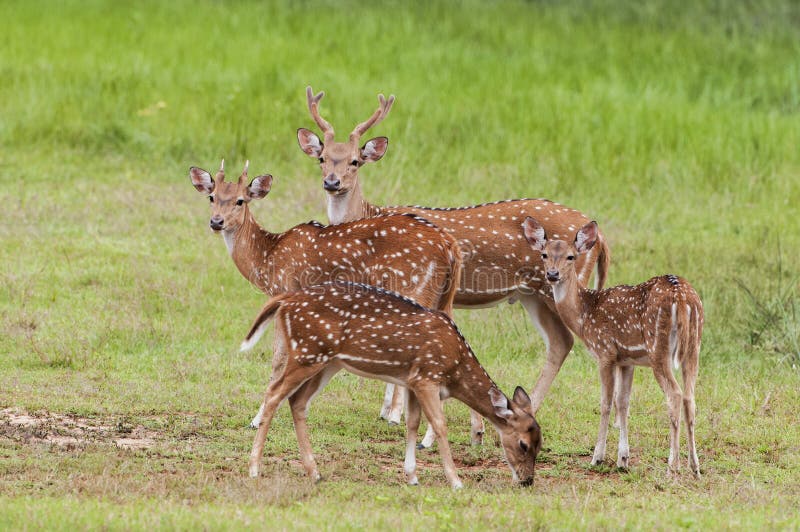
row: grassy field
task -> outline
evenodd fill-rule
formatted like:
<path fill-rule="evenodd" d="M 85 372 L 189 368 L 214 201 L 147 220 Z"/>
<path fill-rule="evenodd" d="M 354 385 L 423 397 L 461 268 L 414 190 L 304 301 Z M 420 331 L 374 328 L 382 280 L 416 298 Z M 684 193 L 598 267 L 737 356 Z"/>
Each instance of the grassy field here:
<path fill-rule="evenodd" d="M 1 2 L 0 44 L 0 197 L 7 219 L 0 233 L 0 529 L 19 528 L 377 528 L 797 528 L 800 493 L 800 270 L 797 263 L 800 240 L 800 5 L 778 2 L 466 2 L 457 4 L 382 2 Z M 220 239 L 208 231 L 208 203 L 188 183 L 188 166 L 215 168 L 223 156 L 232 169 L 251 159 L 251 175 L 268 171 L 276 177 L 271 194 L 253 208 L 262 225 L 277 231 L 325 214 L 319 169 L 296 146 L 295 129 L 314 125 L 305 108 L 304 87 L 327 91 L 322 110 L 341 136 L 374 110 L 378 91 L 398 95 L 390 117 L 372 132 L 392 139 L 386 158 L 360 172 L 366 197 L 377 203 L 461 205 L 512 197 L 546 197 L 586 212 L 599 221 L 612 246 L 611 284 L 639 282 L 657 273 L 678 273 L 690 279 L 705 301 L 706 326 L 698 387 L 698 448 L 704 477 L 666 478 L 668 424 L 662 395 L 649 371 L 636 371 L 630 422 L 633 467 L 627 472 L 612 468 L 617 431 L 611 430 L 608 467 L 588 467 L 598 423 L 599 386 L 594 361 L 577 345 L 539 413 L 545 444 L 534 488 L 515 489 L 493 437 L 481 448 L 469 447 L 468 414 L 462 405 L 447 404 L 451 441 L 466 489 L 453 493 L 446 485 L 437 453 L 421 452 L 420 488 L 404 486 L 402 429 L 376 420 L 381 384 L 340 374 L 314 402 L 309 422 L 324 483 L 314 486 L 301 474 L 289 409 L 281 408 L 268 440 L 265 472 L 256 482 L 246 478 L 246 459 L 254 434 L 244 427 L 259 405 L 269 373 L 269 340 L 253 353 L 238 354 L 238 345 L 264 298 L 237 273 Z M 457 320 L 489 372 L 508 393 L 517 383 L 531 389 L 542 364 L 544 345 L 520 307 L 508 306 L 457 314 Z"/>

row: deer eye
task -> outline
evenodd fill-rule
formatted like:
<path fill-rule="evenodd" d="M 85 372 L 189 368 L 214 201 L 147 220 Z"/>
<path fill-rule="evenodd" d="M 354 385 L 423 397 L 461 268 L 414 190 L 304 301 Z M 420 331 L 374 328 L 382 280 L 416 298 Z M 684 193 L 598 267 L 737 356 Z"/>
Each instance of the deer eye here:
<path fill-rule="evenodd" d="M 547 259 L 548 257 L 549 256 L 545 253 L 541 253 L 541 258 L 543 259 Z"/>
<path fill-rule="evenodd" d="M 529 446 L 525 442 L 520 440 L 519 443 L 520 448 L 523 452 L 527 452 L 529 450 Z"/>
<path fill-rule="evenodd" d="M 354 159 L 354 160 L 351 161 L 351 166 L 357 167 L 359 165 L 359 161 Z"/>
<path fill-rule="evenodd" d="M 214 201 L 214 197 L 210 195 L 209 198 L 209 200 L 212 204 Z"/>
<path fill-rule="evenodd" d="M 566 257 L 568 261 L 573 261 L 575 260 L 575 256 L 573 255 L 569 255 Z"/>
<path fill-rule="evenodd" d="M 244 200 L 240 198 L 236 201 L 236 205 L 239 206 L 243 205 L 244 201 Z"/>

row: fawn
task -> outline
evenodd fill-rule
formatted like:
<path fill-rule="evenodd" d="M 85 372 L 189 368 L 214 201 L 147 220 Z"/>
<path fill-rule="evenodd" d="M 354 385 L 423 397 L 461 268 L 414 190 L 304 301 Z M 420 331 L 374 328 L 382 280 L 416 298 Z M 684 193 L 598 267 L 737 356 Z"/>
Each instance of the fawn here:
<path fill-rule="evenodd" d="M 541 253 L 547 281 L 552 285 L 555 309 L 572 332 L 580 338 L 598 362 L 601 385 L 601 416 L 599 433 L 591 464 L 598 465 L 604 461 L 611 402 L 616 386 L 616 408 L 620 431 L 617 467 L 628 467 L 630 453 L 628 443 L 627 419 L 634 366 L 650 366 L 666 397 L 670 426 L 670 447 L 668 470 L 671 474 L 679 469 L 679 433 L 682 406 L 687 429 L 689 465 L 696 477 L 700 475 L 694 432 L 695 418 L 695 387 L 704 318 L 702 303 L 697 293 L 685 279 L 672 275 L 658 276 L 636 286 L 621 285 L 603 290 L 587 290 L 578 281 L 574 266 L 579 255 L 587 253 L 596 243 L 598 231 L 597 222 L 591 221 L 578 231 L 572 244 L 562 240 L 548 240 L 543 225 L 529 216 L 523 223 L 524 234 L 531 246 Z M 671 367 L 681 370 L 684 386 L 682 393 Z"/>

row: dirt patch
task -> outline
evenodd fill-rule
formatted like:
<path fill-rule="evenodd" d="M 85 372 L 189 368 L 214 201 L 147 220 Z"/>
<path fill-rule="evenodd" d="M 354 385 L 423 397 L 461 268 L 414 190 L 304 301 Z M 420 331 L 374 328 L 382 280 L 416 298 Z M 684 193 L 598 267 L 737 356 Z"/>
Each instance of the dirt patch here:
<path fill-rule="evenodd" d="M 88 418 L 64 414 L 50 413 L 27 413 L 10 408 L 0 410 L 0 437 L 31 444 L 36 443 L 45 443 L 68 449 L 84 447 L 89 444 L 112 445 L 124 449 L 142 450 L 152 447 L 158 439 L 158 434 L 141 425 L 133 426 L 126 425 L 123 421 L 109 418 Z"/>

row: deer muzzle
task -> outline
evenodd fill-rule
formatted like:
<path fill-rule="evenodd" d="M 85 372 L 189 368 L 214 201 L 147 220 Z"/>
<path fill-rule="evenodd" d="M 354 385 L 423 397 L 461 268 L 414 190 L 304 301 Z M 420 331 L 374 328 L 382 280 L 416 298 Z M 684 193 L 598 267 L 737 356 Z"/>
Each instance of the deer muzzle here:
<path fill-rule="evenodd" d="M 224 221 L 224 219 L 220 216 L 213 216 L 210 220 L 209 224 L 211 229 L 214 231 L 219 231 L 223 229 Z"/>
<path fill-rule="evenodd" d="M 341 186 L 341 182 L 339 178 L 334 174 L 330 174 L 324 178 L 323 183 L 323 187 L 325 190 L 334 192 L 339 190 Z"/>

